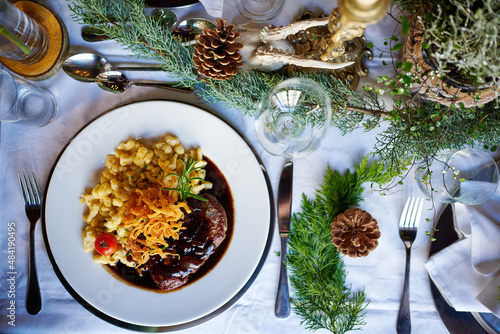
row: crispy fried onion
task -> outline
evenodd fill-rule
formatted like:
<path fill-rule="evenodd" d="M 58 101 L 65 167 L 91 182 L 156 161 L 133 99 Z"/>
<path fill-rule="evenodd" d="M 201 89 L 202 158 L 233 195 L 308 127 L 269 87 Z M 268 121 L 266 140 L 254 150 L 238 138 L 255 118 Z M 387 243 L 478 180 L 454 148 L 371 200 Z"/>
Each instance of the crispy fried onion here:
<path fill-rule="evenodd" d="M 139 266 L 147 262 L 152 255 L 159 255 L 163 258 L 170 254 L 164 251 L 168 246 L 166 239 L 171 238 L 175 240 L 179 239 L 179 232 L 183 229 L 182 224 L 182 220 L 185 212 L 189 214 L 190 210 L 186 202 L 176 202 L 167 195 L 167 191 L 150 187 L 145 190 L 137 189 L 131 195 L 121 214 L 125 227 L 129 232 L 129 236 L 126 248 L 130 250 L 131 257 Z"/>

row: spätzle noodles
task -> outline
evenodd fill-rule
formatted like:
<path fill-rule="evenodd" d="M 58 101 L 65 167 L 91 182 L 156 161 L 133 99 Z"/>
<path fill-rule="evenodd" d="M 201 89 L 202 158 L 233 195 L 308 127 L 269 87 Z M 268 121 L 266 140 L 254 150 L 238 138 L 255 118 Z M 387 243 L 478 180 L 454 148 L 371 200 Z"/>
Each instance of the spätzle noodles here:
<path fill-rule="evenodd" d="M 182 227 L 177 221 L 183 217 L 182 211 L 178 208 L 183 207 L 185 212 L 190 212 L 185 202 L 180 202 L 178 192 L 174 190 L 164 191 L 159 188 L 177 188 L 178 178 L 168 174 L 182 175 L 186 161 L 190 158 L 195 160 L 197 169 L 191 174 L 191 192 L 196 195 L 205 189 L 211 189 L 212 183 L 205 181 L 206 171 L 202 168 L 207 164 L 203 159 L 202 148 L 185 149 L 177 137 L 167 134 L 163 139 L 155 143 L 149 148 L 138 140 L 128 140 L 121 143 L 117 146 L 114 153 L 105 157 L 105 168 L 100 179 L 100 183 L 82 194 L 80 202 L 87 204 L 88 210 L 83 217 L 85 224 L 82 234 L 84 252 L 94 252 L 93 261 L 103 264 L 114 265 L 119 261 L 131 268 L 146 262 L 150 255 L 157 254 L 162 255 L 159 249 L 165 246 L 165 240 L 161 241 L 162 234 L 166 237 L 174 237 Z M 112 233 L 118 241 L 118 250 L 110 256 L 101 255 L 94 251 L 94 244 L 97 237 L 103 233 Z M 130 215 L 130 200 L 137 201 L 139 197 L 149 210 L 143 213 L 148 215 L 143 224 L 127 219 L 126 215 Z M 158 204 L 154 204 L 151 199 L 153 192 L 156 197 L 161 199 L 163 206 L 169 205 L 172 212 L 177 213 L 167 219 L 157 215 L 165 215 L 167 209 Z M 141 243 L 143 247 L 139 249 L 136 242 L 129 242 L 133 237 L 135 241 L 140 233 L 149 233 L 152 239 Z M 160 234 L 152 231 L 160 230 Z"/>

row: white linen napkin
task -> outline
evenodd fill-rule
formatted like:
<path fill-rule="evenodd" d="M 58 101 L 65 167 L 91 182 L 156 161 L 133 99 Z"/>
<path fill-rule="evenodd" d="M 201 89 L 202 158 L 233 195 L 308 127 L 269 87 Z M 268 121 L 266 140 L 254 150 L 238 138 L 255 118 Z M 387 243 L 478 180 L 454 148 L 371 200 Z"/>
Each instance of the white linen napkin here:
<path fill-rule="evenodd" d="M 200 1 L 209 15 L 216 18 L 220 18 L 222 15 L 223 10 L 224 0 L 200 0 Z"/>
<path fill-rule="evenodd" d="M 492 312 L 500 317 L 500 308 L 496 302 L 499 292 L 497 288 L 500 284 L 500 188 L 488 201 L 480 205 L 468 206 L 458 203 L 454 203 L 454 222 L 455 228 L 461 237 L 458 241 L 432 256 L 428 261 L 425 266 L 431 278 L 449 304 L 458 311 L 479 312 Z"/>

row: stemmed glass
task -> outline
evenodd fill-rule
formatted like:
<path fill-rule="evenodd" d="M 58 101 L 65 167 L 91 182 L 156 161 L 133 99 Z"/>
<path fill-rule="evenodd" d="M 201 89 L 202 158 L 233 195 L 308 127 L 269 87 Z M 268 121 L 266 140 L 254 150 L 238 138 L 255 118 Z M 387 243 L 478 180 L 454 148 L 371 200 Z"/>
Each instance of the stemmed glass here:
<path fill-rule="evenodd" d="M 258 105 L 255 117 L 255 126 L 258 139 L 266 150 L 273 155 L 282 156 L 290 159 L 306 156 L 319 146 L 326 130 L 329 126 L 331 121 L 331 106 L 329 97 L 321 86 L 312 80 L 300 78 L 292 78 L 284 81 L 275 86 L 268 94 L 263 97 Z"/>
<path fill-rule="evenodd" d="M 439 153 L 427 170 L 424 166 L 416 170 L 417 182 L 422 192 L 431 198 L 444 203 L 453 203 L 458 202 L 467 205 L 477 205 L 482 203 L 489 199 L 496 191 L 499 181 L 498 169 L 497 165 L 491 156 L 482 150 L 471 148 L 467 148 L 457 151 L 448 150 Z"/>
<path fill-rule="evenodd" d="M 280 179 L 278 191 L 278 220 L 281 243 L 281 266 L 275 310 L 276 317 L 285 318 L 290 314 L 290 306 L 288 288 L 288 279 L 285 264 L 287 250 L 286 246 L 289 231 L 291 210 L 293 170 L 293 159 L 306 156 L 315 150 L 320 144 L 327 129 L 329 128 L 332 116 L 330 99 L 322 87 L 312 80 L 300 78 L 292 78 L 284 81 L 275 86 L 271 91 L 262 98 L 256 110 L 255 127 L 258 139 L 266 150 L 273 155 L 285 157 L 286 159 Z"/>

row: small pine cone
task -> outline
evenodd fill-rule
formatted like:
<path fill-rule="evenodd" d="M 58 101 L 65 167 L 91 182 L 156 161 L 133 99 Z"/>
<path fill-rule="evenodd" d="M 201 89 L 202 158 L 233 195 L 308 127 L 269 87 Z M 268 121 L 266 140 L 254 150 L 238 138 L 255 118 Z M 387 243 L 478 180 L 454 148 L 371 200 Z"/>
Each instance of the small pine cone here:
<path fill-rule="evenodd" d="M 229 79 L 234 75 L 238 73 L 238 67 L 243 66 L 243 61 L 242 57 L 238 52 L 243 48 L 243 44 L 234 42 L 240 37 L 240 33 L 232 30 L 236 27 L 232 24 L 226 27 L 226 20 L 216 19 L 217 27 L 215 30 L 205 28 L 202 35 L 198 38 L 198 42 L 195 46 L 193 61 L 198 73 L 205 77 L 217 80 L 224 80 Z"/>
<path fill-rule="evenodd" d="M 367 212 L 357 208 L 353 209 L 347 209 L 345 212 L 338 215 L 332 224 L 331 234 L 333 243 L 340 252 L 351 257 L 363 257 L 368 255 L 370 251 L 374 250 L 378 245 L 378 239 L 381 234 L 378 227 L 377 221 Z"/>

